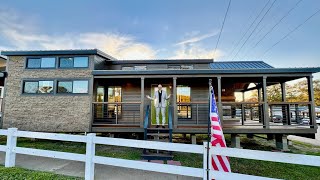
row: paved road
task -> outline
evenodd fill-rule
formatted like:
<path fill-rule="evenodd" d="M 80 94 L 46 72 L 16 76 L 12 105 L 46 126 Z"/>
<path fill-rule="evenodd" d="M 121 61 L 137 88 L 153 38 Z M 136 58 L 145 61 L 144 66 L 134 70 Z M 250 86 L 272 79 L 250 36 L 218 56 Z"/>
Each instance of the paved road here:
<path fill-rule="evenodd" d="M 16 161 L 16 166 L 28 169 L 42 171 L 51 172 L 71 176 L 80 177 L 84 177 L 84 169 L 85 167 L 83 162 L 69 161 L 65 160 L 61 160 L 49 158 L 31 156 L 18 154 Z M 129 180 L 147 180 L 151 179 L 160 180 L 194 180 L 198 179 L 184 176 L 180 176 L 168 174 L 153 172 L 123 168 L 116 167 L 103 165 L 95 165 L 95 180 L 106 180 L 104 179 L 112 180 L 123 180 L 121 179 Z M 5 157 L 5 153 L 1 152 L 0 155 L 0 163 L 4 164 Z"/>
<path fill-rule="evenodd" d="M 316 139 L 312 139 L 298 136 L 290 135 L 288 137 L 289 140 L 293 140 L 302 142 L 318 146 L 320 146 L 320 126 L 318 126 L 318 129 L 316 135 Z"/>

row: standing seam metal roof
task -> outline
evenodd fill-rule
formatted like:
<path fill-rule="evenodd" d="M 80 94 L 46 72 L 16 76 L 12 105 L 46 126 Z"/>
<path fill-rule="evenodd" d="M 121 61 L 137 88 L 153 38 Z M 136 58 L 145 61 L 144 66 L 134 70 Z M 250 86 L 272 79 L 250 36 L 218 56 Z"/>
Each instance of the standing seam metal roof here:
<path fill-rule="evenodd" d="M 213 69 L 263 69 L 274 68 L 274 67 L 262 61 L 219 61 L 221 62 L 216 62 L 210 63 L 210 68 Z"/>

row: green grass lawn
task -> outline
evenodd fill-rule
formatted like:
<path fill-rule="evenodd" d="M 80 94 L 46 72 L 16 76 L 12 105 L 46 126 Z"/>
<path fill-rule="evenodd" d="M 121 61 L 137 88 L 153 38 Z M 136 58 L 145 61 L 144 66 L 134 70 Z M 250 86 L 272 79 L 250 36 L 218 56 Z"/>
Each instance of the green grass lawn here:
<path fill-rule="evenodd" d="M 320 179 L 320 167 L 315 167 L 272 162 L 235 158 L 230 158 L 231 164 L 232 172 L 261 176 L 285 179 Z M 18 138 L 18 142 L 17 146 L 41 149 L 78 153 L 85 154 L 85 143 L 62 142 L 58 141 L 36 140 L 32 140 L 24 138 Z M 112 157 L 126 159 L 139 160 L 142 151 L 141 149 L 121 147 L 100 145 L 96 145 L 96 154 L 100 156 Z M 244 136 L 241 139 L 241 144 L 244 149 L 251 149 L 267 151 L 276 151 L 275 144 L 273 141 L 268 141 L 262 138 L 257 138 L 249 139 Z M 202 155 L 186 153 L 178 153 L 174 152 L 174 160 L 181 162 L 183 166 L 202 168 Z M 298 142 L 293 142 L 293 145 L 289 147 L 291 151 L 287 153 L 307 154 L 320 156 L 320 147 Z M 185 140 L 181 137 L 177 136 L 175 137 L 180 138 L 174 141 L 186 142 L 190 142 L 188 135 Z M 204 136 L 197 136 L 199 144 L 203 141 L 201 140 L 207 138 Z M 7 140 L 3 137 L 0 137 L 0 144 L 5 144 Z M 227 144 L 230 144 L 230 136 L 226 134 L 226 140 Z M 35 175 L 30 174 L 30 177 L 37 177 Z M 29 177 L 29 174 L 25 174 L 25 177 Z M 61 177 L 62 179 L 68 177 Z M 50 175 L 54 177 L 54 174 Z M 1 172 L 3 168 L 0 171 Z"/>
<path fill-rule="evenodd" d="M 60 175 L 52 173 L 35 171 L 19 168 L 13 167 L 15 168 L 6 168 L 2 166 L 0 166 L 0 176 L 1 180 L 44 180 L 81 180 L 84 178 L 78 178 Z"/>

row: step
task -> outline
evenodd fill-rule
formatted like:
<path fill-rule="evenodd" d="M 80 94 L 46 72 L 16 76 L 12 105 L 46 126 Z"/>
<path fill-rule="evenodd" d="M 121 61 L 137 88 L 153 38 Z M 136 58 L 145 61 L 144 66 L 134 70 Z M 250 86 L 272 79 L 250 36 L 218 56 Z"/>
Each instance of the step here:
<path fill-rule="evenodd" d="M 152 141 L 163 142 L 169 142 L 169 139 L 148 139 L 148 141 Z"/>
<path fill-rule="evenodd" d="M 147 128 L 147 130 L 156 130 L 163 131 L 161 130 L 168 131 L 169 131 L 169 128 Z"/>
<path fill-rule="evenodd" d="M 173 155 L 168 154 L 152 153 L 148 153 L 150 154 L 145 154 L 141 155 L 142 158 L 146 160 L 171 160 L 173 159 Z"/>
<path fill-rule="evenodd" d="M 168 160 L 167 163 L 167 164 L 172 165 L 181 166 L 181 162 L 179 161 Z"/>

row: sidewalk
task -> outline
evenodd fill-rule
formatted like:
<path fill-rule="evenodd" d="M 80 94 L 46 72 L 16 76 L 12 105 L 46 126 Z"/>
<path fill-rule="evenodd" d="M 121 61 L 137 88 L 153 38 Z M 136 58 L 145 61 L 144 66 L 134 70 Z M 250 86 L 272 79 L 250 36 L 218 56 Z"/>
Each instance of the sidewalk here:
<path fill-rule="evenodd" d="M 315 136 L 316 136 L 316 139 L 307 138 L 298 136 L 290 135 L 288 137 L 289 140 L 299 141 L 305 143 L 312 144 L 310 145 L 320 146 L 320 131 L 319 126 L 317 132 Z"/>
<path fill-rule="evenodd" d="M 64 160 L 32 156 L 26 155 L 22 155 L 18 154 L 16 160 L 16 166 L 24 168 L 33 170 L 51 172 L 64 175 L 80 177 L 84 177 L 84 171 L 85 167 L 83 162 L 80 162 Z M 106 180 L 104 179 L 112 180 L 119 180 L 123 179 L 130 180 L 147 180 L 151 179 L 160 180 L 195 180 L 199 178 L 195 178 L 161 173 L 154 172 L 131 169 L 111 166 L 101 165 L 95 164 L 95 180 Z M 0 155 L 0 163 L 4 164 L 5 157 L 5 153 L 1 152 Z"/>

